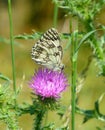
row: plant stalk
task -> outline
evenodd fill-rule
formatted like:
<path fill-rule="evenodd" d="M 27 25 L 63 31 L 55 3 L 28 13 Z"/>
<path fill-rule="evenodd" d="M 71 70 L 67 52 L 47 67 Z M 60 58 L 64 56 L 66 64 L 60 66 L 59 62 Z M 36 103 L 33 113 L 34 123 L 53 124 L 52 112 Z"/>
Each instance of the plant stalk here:
<path fill-rule="evenodd" d="M 16 95 L 16 82 L 15 69 L 15 63 L 14 50 L 14 43 L 13 34 L 13 30 L 12 17 L 11 3 L 11 0 L 8 0 L 8 9 L 9 17 L 10 31 L 10 38 L 11 50 L 12 64 L 12 69 L 13 83 L 13 88 Z"/>
<path fill-rule="evenodd" d="M 76 104 L 76 86 L 77 72 L 77 56 L 76 52 L 77 46 L 77 31 L 74 35 L 73 33 L 72 42 L 72 88 L 71 86 L 72 96 L 71 94 L 72 97 L 71 102 L 72 106 L 72 110 L 71 115 L 72 115 L 71 124 L 71 129 L 74 130 L 75 130 L 75 118 Z"/>
<path fill-rule="evenodd" d="M 58 8 L 57 4 L 54 4 L 54 10 L 53 23 L 53 27 L 55 27 L 56 29 L 57 24 L 58 12 Z"/>

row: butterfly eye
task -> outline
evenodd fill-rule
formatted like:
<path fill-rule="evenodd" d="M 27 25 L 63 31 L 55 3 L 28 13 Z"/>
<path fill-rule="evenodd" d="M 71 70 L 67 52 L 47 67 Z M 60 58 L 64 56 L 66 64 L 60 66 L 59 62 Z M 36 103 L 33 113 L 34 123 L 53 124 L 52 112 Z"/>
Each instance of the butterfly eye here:
<path fill-rule="evenodd" d="M 64 70 L 65 66 L 62 64 L 61 70 Z"/>

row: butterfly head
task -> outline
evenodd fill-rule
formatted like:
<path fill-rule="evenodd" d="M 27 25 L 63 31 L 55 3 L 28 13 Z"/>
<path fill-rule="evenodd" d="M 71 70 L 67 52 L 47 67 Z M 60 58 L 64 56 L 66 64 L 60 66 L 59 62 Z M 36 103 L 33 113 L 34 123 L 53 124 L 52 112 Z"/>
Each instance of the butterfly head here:
<path fill-rule="evenodd" d="M 64 66 L 63 63 L 61 67 L 60 65 L 57 69 L 57 67 L 52 70 L 56 71 L 63 71 L 64 70 Z"/>
<path fill-rule="evenodd" d="M 54 71 L 63 71 L 64 69 L 64 64 L 60 63 L 62 64 L 53 64 L 52 66 L 48 66 L 46 67 Z"/>

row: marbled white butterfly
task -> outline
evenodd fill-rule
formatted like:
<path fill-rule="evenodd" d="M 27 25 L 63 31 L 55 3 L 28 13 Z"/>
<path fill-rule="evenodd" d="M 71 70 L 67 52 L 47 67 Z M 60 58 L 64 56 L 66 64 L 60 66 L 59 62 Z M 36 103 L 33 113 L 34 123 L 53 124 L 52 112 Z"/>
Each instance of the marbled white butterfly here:
<path fill-rule="evenodd" d="M 60 43 L 60 38 L 56 29 L 52 28 L 50 29 L 44 33 L 41 37 L 35 44 L 32 48 L 32 50 L 31 55 L 33 60 L 38 64 L 40 64 L 47 68 L 51 69 L 55 71 L 58 71 L 63 70 L 64 66 L 61 61 L 63 55 L 63 51 L 61 46 Z"/>

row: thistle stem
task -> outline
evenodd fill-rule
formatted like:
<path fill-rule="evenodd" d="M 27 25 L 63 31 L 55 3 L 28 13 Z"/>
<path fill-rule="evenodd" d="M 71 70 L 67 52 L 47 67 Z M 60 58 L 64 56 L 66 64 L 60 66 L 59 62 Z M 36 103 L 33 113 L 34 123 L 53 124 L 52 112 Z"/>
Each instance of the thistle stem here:
<path fill-rule="evenodd" d="M 75 118 L 76 104 L 76 86 L 77 72 L 77 56 L 76 52 L 77 46 L 77 32 L 73 35 L 72 40 L 72 88 L 71 86 L 72 96 L 71 94 L 72 97 L 71 102 L 72 106 L 72 110 L 71 115 L 72 115 L 71 124 L 71 129 L 74 130 L 75 130 Z"/>

